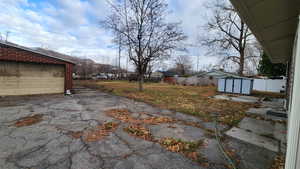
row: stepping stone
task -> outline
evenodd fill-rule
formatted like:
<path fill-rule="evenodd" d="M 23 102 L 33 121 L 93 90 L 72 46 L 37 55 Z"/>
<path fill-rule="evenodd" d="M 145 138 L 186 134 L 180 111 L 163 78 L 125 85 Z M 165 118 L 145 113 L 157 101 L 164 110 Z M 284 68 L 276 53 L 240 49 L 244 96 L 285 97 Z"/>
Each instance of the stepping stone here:
<path fill-rule="evenodd" d="M 261 120 L 259 120 L 251 118 L 244 118 L 239 124 L 239 128 L 249 131 L 250 131 L 259 135 L 268 135 L 273 136 L 274 129 L 274 125 L 270 122 Z"/>
<path fill-rule="evenodd" d="M 226 135 L 239 140 L 255 145 L 259 147 L 265 148 L 271 151 L 275 152 L 279 152 L 279 145 L 278 141 L 265 137 L 258 135 L 252 132 L 246 131 L 246 130 L 234 127 L 235 128 L 233 128 L 225 133 Z"/>
<path fill-rule="evenodd" d="M 277 111 L 269 110 L 268 112 L 267 110 L 267 115 L 278 117 L 283 118 L 287 118 L 288 116 L 288 114 L 286 112 L 282 111 Z"/>
<path fill-rule="evenodd" d="M 225 95 L 217 95 L 213 97 L 216 99 L 227 100 L 231 100 L 231 98 Z"/>
<path fill-rule="evenodd" d="M 156 125 L 150 126 L 150 130 L 153 135 L 156 139 L 169 138 L 179 139 L 184 141 L 193 142 L 201 140 L 204 138 L 204 133 L 205 133 L 202 129 L 191 126 L 186 125 L 174 124 L 158 124 L 160 125 Z"/>
<path fill-rule="evenodd" d="M 196 151 L 198 152 L 210 163 L 212 163 L 216 165 L 221 165 L 225 166 L 228 162 L 224 156 L 222 152 L 219 147 L 217 140 L 213 139 L 205 139 L 204 142 L 205 145 L 200 148 Z"/>
<path fill-rule="evenodd" d="M 241 96 L 237 97 L 231 97 L 232 102 L 233 101 L 240 102 L 251 103 L 255 103 L 259 101 L 259 98 L 248 96 Z"/>
<path fill-rule="evenodd" d="M 265 116 L 269 110 L 273 110 L 270 108 L 251 108 L 245 113 L 250 114 L 261 115 Z"/>
<path fill-rule="evenodd" d="M 274 137 L 279 140 L 283 143 L 287 143 L 287 129 L 286 125 L 280 123 L 276 123 L 274 127 Z"/>
<path fill-rule="evenodd" d="M 254 103 L 258 102 L 259 100 L 259 98 L 250 96 L 245 96 L 231 97 L 224 95 L 218 95 L 214 96 L 215 99 L 228 100 L 238 102 Z"/>

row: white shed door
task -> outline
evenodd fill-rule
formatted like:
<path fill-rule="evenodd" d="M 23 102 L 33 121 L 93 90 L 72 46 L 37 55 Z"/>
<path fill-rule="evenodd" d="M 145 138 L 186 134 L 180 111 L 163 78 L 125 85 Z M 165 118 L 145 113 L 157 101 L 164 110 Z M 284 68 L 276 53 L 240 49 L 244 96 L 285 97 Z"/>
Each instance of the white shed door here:
<path fill-rule="evenodd" d="M 19 95 L 47 94 L 64 93 L 64 75 L 65 70 L 63 65 L 41 64 L 29 63 L 0 61 L 0 96 Z"/>
<path fill-rule="evenodd" d="M 234 89 L 233 93 L 237 93 L 240 94 L 241 92 L 241 87 L 242 79 L 234 79 Z"/>
<path fill-rule="evenodd" d="M 226 85 L 226 92 L 231 93 L 233 92 L 233 79 L 226 79 L 226 83 L 225 81 Z"/>

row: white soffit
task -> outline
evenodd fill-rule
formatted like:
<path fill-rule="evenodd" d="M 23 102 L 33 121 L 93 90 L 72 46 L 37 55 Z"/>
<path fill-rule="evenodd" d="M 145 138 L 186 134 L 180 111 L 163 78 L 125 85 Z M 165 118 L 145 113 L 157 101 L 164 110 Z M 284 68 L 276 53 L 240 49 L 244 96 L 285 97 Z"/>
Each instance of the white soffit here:
<path fill-rule="evenodd" d="M 300 0 L 230 0 L 234 6 L 238 11 L 240 15 L 250 28 L 260 42 L 263 46 L 266 52 L 270 55 L 271 59 L 274 63 L 284 63 L 289 60 L 292 55 L 294 40 L 296 32 L 298 21 L 300 9 Z"/>

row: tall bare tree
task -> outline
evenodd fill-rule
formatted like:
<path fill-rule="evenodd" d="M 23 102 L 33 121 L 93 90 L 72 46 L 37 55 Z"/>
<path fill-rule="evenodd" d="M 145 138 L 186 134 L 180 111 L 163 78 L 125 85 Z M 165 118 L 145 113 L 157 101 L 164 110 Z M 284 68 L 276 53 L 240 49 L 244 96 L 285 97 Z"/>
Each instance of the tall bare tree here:
<path fill-rule="evenodd" d="M 130 62 L 131 60 L 135 66 L 139 76 L 139 90 L 142 91 L 143 87 L 144 76 L 150 63 L 160 58 L 169 56 L 170 50 L 177 48 L 179 43 L 186 38 L 183 32 L 180 28 L 180 23 L 168 23 L 165 19 L 168 12 L 167 9 L 167 4 L 165 0 L 118 0 L 120 1 L 109 2 L 112 12 L 103 23 L 104 27 L 112 31 L 116 35 L 121 35 L 122 45 L 128 49 Z"/>
<path fill-rule="evenodd" d="M 174 70 L 181 75 L 186 75 L 191 72 L 192 68 L 191 62 L 191 58 L 187 55 L 180 55 L 176 57 L 174 61 L 175 63 L 175 65 Z"/>
<path fill-rule="evenodd" d="M 200 36 L 200 41 L 202 45 L 206 46 L 210 49 L 213 54 L 223 56 L 221 63 L 227 63 L 229 62 L 234 63 L 238 66 L 238 74 L 243 75 L 247 64 L 246 63 L 259 56 L 259 54 L 255 55 L 251 54 L 247 51 L 256 40 L 247 25 L 238 16 L 237 12 L 229 2 L 218 0 L 212 4 L 208 4 L 208 8 L 212 9 L 212 16 L 204 27 L 206 32 L 209 32 L 204 36 Z"/>

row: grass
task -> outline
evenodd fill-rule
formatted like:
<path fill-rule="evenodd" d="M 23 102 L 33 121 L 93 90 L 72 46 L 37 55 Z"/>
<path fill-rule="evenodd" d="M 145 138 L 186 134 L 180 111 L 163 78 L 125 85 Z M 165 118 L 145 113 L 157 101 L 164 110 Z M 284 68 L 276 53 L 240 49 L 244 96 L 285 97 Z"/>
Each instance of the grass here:
<path fill-rule="evenodd" d="M 257 97 L 266 98 L 285 98 L 286 96 L 286 94 L 284 93 L 280 93 L 268 92 L 254 91 L 253 90 L 253 95 Z"/>
<path fill-rule="evenodd" d="M 124 81 L 107 81 L 109 82 L 102 81 L 98 82 L 94 81 L 80 81 L 76 84 L 112 93 L 117 95 L 126 97 L 151 104 L 162 108 L 194 115 L 199 117 L 205 121 L 212 121 L 212 113 L 218 112 L 221 115 L 218 120 L 222 123 L 231 126 L 235 126 L 239 121 L 245 117 L 245 111 L 250 108 L 255 106 L 254 104 L 234 102 L 230 101 L 214 99 L 210 97 L 216 95 L 216 88 L 211 86 L 200 87 L 198 86 L 183 86 L 173 85 L 158 83 L 144 83 L 144 92 L 139 92 L 136 83 L 132 83 Z"/>

